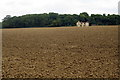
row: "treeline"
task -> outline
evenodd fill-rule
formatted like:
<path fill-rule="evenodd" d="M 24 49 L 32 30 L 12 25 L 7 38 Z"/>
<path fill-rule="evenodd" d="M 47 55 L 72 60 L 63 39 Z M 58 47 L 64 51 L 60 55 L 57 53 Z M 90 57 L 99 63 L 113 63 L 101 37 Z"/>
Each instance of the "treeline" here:
<path fill-rule="evenodd" d="M 0 28 L 2 28 L 2 22 L 0 22 Z"/>
<path fill-rule="evenodd" d="M 88 13 L 84 12 L 82 13 L 78 14 L 80 15 L 74 14 L 64 14 L 52 13 L 46 14 L 48 13 L 40 14 L 31 14 L 20 16 L 17 17 L 17 16 L 12 17 L 9 15 L 6 16 L 3 20 L 2 24 L 3 28 L 15 28 L 30 27 L 52 27 L 67 26 L 75 26 L 77 21 L 88 22 L 92 25 L 120 25 L 120 15 L 116 15 L 114 14 L 110 15 L 109 13 L 108 15 L 102 14 L 104 15 L 98 14 L 93 14 L 89 15 Z"/>

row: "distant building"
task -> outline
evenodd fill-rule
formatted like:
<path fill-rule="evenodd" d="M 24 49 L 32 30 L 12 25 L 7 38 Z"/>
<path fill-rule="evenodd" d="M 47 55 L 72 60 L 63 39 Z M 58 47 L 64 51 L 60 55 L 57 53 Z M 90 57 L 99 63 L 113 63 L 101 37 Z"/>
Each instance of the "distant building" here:
<path fill-rule="evenodd" d="M 79 20 L 76 24 L 78 28 L 79 27 L 89 26 L 89 22 L 81 22 Z"/>
<path fill-rule="evenodd" d="M 89 26 L 89 22 L 87 22 L 86 21 L 85 26 Z"/>
<path fill-rule="evenodd" d="M 79 27 L 82 26 L 80 21 L 79 21 L 75 24 Z"/>
<path fill-rule="evenodd" d="M 120 16 L 120 0 L 118 3 L 118 13 Z"/>

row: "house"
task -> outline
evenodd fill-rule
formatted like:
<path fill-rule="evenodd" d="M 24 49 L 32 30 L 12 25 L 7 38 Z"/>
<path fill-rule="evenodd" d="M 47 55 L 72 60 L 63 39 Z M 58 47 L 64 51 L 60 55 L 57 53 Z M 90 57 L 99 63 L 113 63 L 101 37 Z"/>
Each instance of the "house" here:
<path fill-rule="evenodd" d="M 79 21 L 75 24 L 79 27 L 82 26 L 81 22 Z"/>
<path fill-rule="evenodd" d="M 87 26 L 85 27 L 89 26 L 89 22 L 81 22 L 79 21 L 75 24 L 79 27 L 84 27 Z"/>
<path fill-rule="evenodd" d="M 89 26 L 89 22 L 85 22 L 85 26 Z"/>

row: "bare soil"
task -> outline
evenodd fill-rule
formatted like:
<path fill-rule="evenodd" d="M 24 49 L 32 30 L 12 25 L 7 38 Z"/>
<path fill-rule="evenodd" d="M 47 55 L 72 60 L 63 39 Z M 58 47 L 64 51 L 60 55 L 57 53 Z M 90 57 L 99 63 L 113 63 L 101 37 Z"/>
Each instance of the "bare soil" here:
<path fill-rule="evenodd" d="M 50 28 L 31 28 L 11 29 L 3 29 L 2 32 L 2 63 L 3 61 L 2 70 L 3 75 L 2 73 L 3 78 L 117 78 L 119 77 L 119 73 L 118 62 L 119 64 L 118 57 L 119 59 L 118 50 L 118 27 L 116 26 L 95 26 L 93 27 L 84 27 L 80 28 L 76 27 L 70 27 Z"/>

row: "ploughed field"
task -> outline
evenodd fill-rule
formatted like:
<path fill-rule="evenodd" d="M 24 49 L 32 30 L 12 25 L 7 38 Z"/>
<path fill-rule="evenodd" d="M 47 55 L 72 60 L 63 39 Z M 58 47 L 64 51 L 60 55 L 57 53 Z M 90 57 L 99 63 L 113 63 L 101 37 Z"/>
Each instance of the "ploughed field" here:
<path fill-rule="evenodd" d="M 50 28 L 31 28 L 11 29 L 3 29 L 2 35 L 3 39 L 2 46 L 2 54 L 3 58 L 2 73 L 3 78 L 117 78 L 119 77 L 118 62 L 119 55 L 118 54 L 118 27 L 116 26 L 95 26 L 93 27 L 79 27 L 81 28 L 75 27 L 70 27 Z"/>

